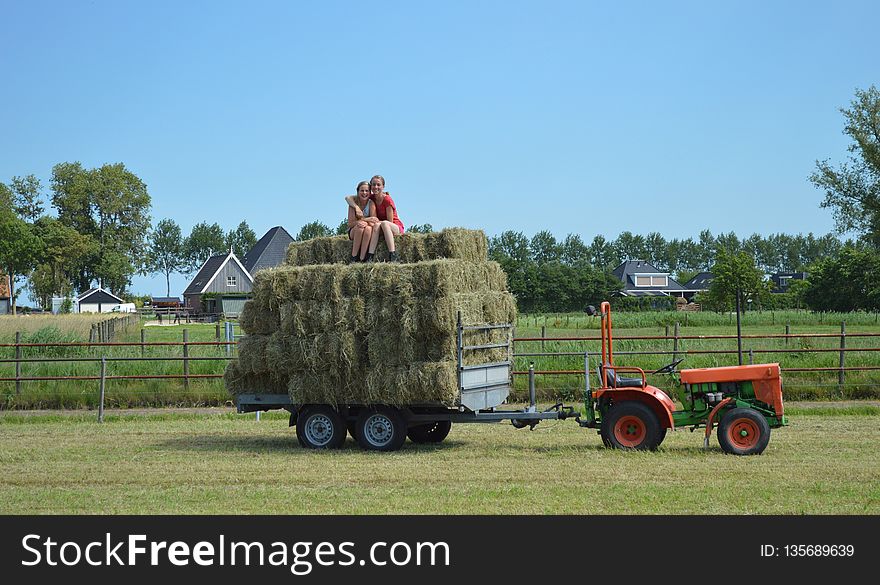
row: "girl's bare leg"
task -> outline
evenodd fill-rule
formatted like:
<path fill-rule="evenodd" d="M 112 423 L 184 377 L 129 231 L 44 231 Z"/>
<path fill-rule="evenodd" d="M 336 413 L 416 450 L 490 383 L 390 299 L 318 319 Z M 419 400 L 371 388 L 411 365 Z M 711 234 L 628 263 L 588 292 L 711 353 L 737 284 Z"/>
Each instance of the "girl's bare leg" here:
<path fill-rule="evenodd" d="M 375 226 L 372 228 L 372 232 L 369 245 L 369 253 L 375 253 L 381 231 L 380 226 Z"/>
<path fill-rule="evenodd" d="M 395 252 L 396 250 L 394 239 L 394 236 L 400 234 L 400 230 L 398 226 L 392 222 L 386 221 L 382 221 L 380 224 L 383 235 L 389 252 Z"/>
<path fill-rule="evenodd" d="M 365 229 L 356 225 L 352 230 L 351 234 L 352 236 L 352 249 L 351 256 L 354 257 L 358 256 L 359 250 L 361 248 L 365 233 Z"/>
<path fill-rule="evenodd" d="M 372 236 L 372 231 L 373 231 L 371 226 L 368 226 L 363 229 L 362 234 L 359 257 L 363 261 L 366 256 Z"/>

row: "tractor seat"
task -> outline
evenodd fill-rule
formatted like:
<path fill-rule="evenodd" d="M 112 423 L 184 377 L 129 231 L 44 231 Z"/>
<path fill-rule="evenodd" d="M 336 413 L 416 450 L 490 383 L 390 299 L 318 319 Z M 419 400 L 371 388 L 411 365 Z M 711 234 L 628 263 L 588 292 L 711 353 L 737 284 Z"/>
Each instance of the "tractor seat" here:
<path fill-rule="evenodd" d="M 605 368 L 606 380 L 606 385 L 610 387 L 623 388 L 642 388 L 642 377 L 624 377 L 616 374 L 613 368 Z M 601 365 L 600 367 L 600 380 L 601 378 Z"/>

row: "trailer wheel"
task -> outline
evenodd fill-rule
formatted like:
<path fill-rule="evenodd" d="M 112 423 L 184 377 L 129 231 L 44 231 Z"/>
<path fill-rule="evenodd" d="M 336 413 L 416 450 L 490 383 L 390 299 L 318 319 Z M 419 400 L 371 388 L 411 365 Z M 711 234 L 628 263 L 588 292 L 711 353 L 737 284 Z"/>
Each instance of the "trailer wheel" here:
<path fill-rule="evenodd" d="M 655 450 L 662 440 L 660 423 L 655 413 L 647 406 L 639 402 L 629 400 L 612 405 L 602 423 L 601 433 L 604 441 L 606 438 L 612 448 L 631 450 Z"/>
<path fill-rule="evenodd" d="M 422 424 L 410 427 L 406 433 L 412 442 L 420 444 L 429 443 L 440 443 L 446 438 L 451 429 L 452 422 L 448 420 L 443 420 L 430 423 Z"/>
<path fill-rule="evenodd" d="M 406 425 L 399 411 L 389 407 L 377 407 L 362 410 L 358 416 L 355 427 L 356 440 L 361 447 L 368 450 L 385 451 L 395 451 L 401 448 L 407 436 Z"/>
<path fill-rule="evenodd" d="M 720 446 L 726 453 L 738 455 L 750 455 L 761 454 L 768 445 L 770 437 L 770 428 L 764 416 L 751 408 L 734 408 L 724 415 L 719 424 L 718 431 L 718 438 Z"/>
<path fill-rule="evenodd" d="M 302 408 L 296 420 L 296 432 L 299 443 L 305 448 L 319 449 L 340 448 L 345 439 L 346 428 L 343 420 L 336 410 L 326 405 L 312 405 Z"/>

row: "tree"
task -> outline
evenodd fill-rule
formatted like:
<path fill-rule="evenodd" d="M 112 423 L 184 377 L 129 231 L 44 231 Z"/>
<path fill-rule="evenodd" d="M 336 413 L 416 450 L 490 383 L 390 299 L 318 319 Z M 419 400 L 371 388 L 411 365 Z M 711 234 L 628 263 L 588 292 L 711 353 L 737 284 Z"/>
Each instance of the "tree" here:
<path fill-rule="evenodd" d="M 44 308 L 51 308 L 51 298 L 56 295 L 67 296 L 73 292 L 73 281 L 79 267 L 84 263 L 84 259 L 97 252 L 97 244 L 92 237 L 81 234 L 74 229 L 64 225 L 58 219 L 48 216 L 42 216 L 33 223 L 34 232 L 43 244 L 36 268 L 28 279 L 28 288 L 32 297 Z"/>
<path fill-rule="evenodd" d="M 320 237 L 333 236 L 333 230 L 325 224 L 316 220 L 303 226 L 295 238 L 296 241 L 304 241 Z"/>
<path fill-rule="evenodd" d="M 880 253 L 872 247 L 848 245 L 842 248 L 838 255 L 822 259 L 810 266 L 806 288 L 802 292 L 804 301 L 810 309 L 818 311 L 831 311 L 846 312 L 858 310 L 880 310 Z"/>
<path fill-rule="evenodd" d="M 545 229 L 535 234 L 532 238 L 529 244 L 532 259 L 539 264 L 559 261 L 562 254 L 562 247 L 551 233 Z"/>
<path fill-rule="evenodd" d="M 40 180 L 32 174 L 25 177 L 13 177 L 11 183 L 15 212 L 24 220 L 32 223 L 43 214 L 44 208 L 42 201 L 42 186 Z"/>
<path fill-rule="evenodd" d="M 188 275 L 200 269 L 207 259 L 214 255 L 225 251 L 225 236 L 223 230 L 219 224 L 215 223 L 209 225 L 205 222 L 201 222 L 193 226 L 190 234 L 183 242 L 182 251 L 184 262 L 183 269 Z"/>
<path fill-rule="evenodd" d="M 164 219 L 159 221 L 156 227 L 149 236 L 147 254 L 146 269 L 147 273 L 163 273 L 166 278 L 166 296 L 170 296 L 170 274 L 185 270 L 186 262 L 183 252 L 182 232 L 180 227 L 171 219 Z"/>
<path fill-rule="evenodd" d="M 336 235 L 348 235 L 348 222 L 346 218 L 340 222 L 336 229 Z"/>
<path fill-rule="evenodd" d="M 717 252 L 716 261 L 711 270 L 713 277 L 707 295 L 707 303 L 716 310 L 730 310 L 735 307 L 737 294 L 741 295 L 739 300 L 752 299 L 759 304 L 770 294 L 769 284 L 764 279 L 762 271 L 755 266 L 754 259 L 750 257 L 748 253 L 731 251 L 725 248 L 720 248 Z M 741 304 L 740 311 L 744 310 Z"/>
<path fill-rule="evenodd" d="M 16 282 L 26 276 L 33 269 L 41 251 L 42 243 L 34 233 L 30 225 L 17 216 L 9 206 L 3 205 L 0 209 L 0 270 L 9 276 L 10 284 L 10 294 L 12 306 L 12 313 L 16 314 L 18 290 L 16 286 Z"/>
<path fill-rule="evenodd" d="M 257 242 L 256 234 L 249 226 L 246 221 L 242 221 L 236 229 L 228 231 L 226 235 L 224 249 L 234 251 L 238 256 L 243 256 L 249 252 Z"/>
<path fill-rule="evenodd" d="M 590 264 L 590 250 L 585 244 L 579 235 L 575 234 L 568 234 L 561 246 L 561 259 L 563 263 L 568 266 L 582 266 Z"/>
<path fill-rule="evenodd" d="M 602 269 L 612 269 L 620 264 L 621 260 L 614 245 L 606 240 L 605 236 L 599 235 L 595 235 L 589 247 L 589 251 L 592 265 Z"/>
<path fill-rule="evenodd" d="M 434 230 L 430 223 L 421 225 L 419 224 L 414 224 L 408 227 L 407 231 L 411 233 L 424 233 L 422 234 L 432 233 Z"/>
<path fill-rule="evenodd" d="M 824 190 L 825 198 L 821 206 L 832 210 L 838 232 L 854 231 L 862 234 L 874 247 L 880 247 L 880 92 L 872 85 L 868 90 L 857 90 L 849 109 L 840 109 L 846 121 L 843 133 L 853 141 L 848 147 L 849 155 L 847 161 L 835 168 L 826 160 L 816 162 L 816 170 L 810 177 L 810 181 L 818 188 Z"/>
<path fill-rule="evenodd" d="M 51 201 L 58 211 L 58 218 L 61 223 L 93 238 L 97 244 L 95 251 L 87 257 L 79 268 L 74 284 L 81 290 L 90 287 L 93 280 L 117 294 L 122 294 L 133 276 L 142 266 L 145 254 L 145 240 L 150 227 L 150 213 L 151 200 L 145 183 L 121 163 L 104 165 L 95 169 L 84 169 L 79 162 L 58 164 L 53 168 Z"/>

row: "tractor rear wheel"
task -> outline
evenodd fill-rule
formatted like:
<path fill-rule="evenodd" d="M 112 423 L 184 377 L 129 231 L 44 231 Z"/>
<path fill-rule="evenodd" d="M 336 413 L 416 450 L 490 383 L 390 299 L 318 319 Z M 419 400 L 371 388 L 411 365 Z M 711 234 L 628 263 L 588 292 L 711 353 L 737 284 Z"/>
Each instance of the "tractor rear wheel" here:
<path fill-rule="evenodd" d="M 765 417 L 755 410 L 748 408 L 734 408 L 725 414 L 718 425 L 718 439 L 722 450 L 729 454 L 742 455 L 750 455 L 761 454 L 768 445 L 770 437 L 770 427 Z"/>
<path fill-rule="evenodd" d="M 656 414 L 647 406 L 639 402 L 631 401 L 624 401 L 612 405 L 602 422 L 601 431 L 603 442 L 607 442 L 611 448 L 630 450 L 656 450 L 665 435 Z"/>
<path fill-rule="evenodd" d="M 407 434 L 411 441 L 418 444 L 431 443 L 439 443 L 443 441 L 451 430 L 451 421 L 446 420 L 412 426 L 408 429 Z"/>

